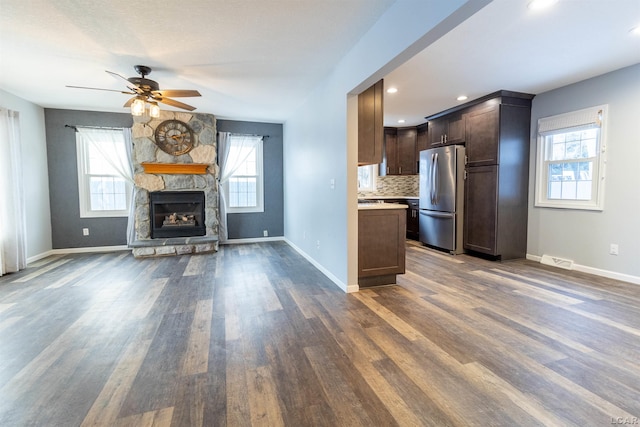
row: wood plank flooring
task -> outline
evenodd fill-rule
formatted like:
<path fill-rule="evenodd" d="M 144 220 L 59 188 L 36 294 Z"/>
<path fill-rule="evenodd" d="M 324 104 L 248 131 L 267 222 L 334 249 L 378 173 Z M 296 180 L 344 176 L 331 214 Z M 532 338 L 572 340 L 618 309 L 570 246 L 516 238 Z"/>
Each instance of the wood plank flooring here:
<path fill-rule="evenodd" d="M 407 274 L 399 276 L 398 285 L 368 289 L 346 295 L 284 242 L 223 246 L 219 253 L 137 260 L 127 252 L 54 256 L 30 265 L 26 270 L 0 278 L 0 426 L 599 426 L 640 425 L 640 286 L 552 268 L 525 260 L 497 263 L 463 255 L 453 257 L 409 242 L 407 248 Z"/>

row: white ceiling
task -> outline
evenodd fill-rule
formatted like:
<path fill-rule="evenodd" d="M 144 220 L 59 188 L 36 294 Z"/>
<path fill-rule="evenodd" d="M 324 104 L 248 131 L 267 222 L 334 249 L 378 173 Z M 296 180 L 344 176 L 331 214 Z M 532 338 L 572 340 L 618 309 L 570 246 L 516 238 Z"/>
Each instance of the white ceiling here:
<path fill-rule="evenodd" d="M 162 89 L 198 89 L 203 97 L 178 99 L 196 107 L 198 112 L 214 114 L 221 118 L 275 122 L 283 122 L 395 0 L 192 0 L 188 2 L 110 0 L 0 0 L 0 88 L 43 107 L 99 111 L 125 112 L 126 94 L 66 88 L 72 85 L 124 90 L 123 82 L 103 72 L 109 70 L 128 77 L 135 76 L 134 64 L 149 65 L 153 70 L 149 78 L 158 81 Z M 495 0 L 449 34 L 385 77 L 385 86 L 398 86 L 398 94 L 385 94 L 385 125 L 397 126 L 402 117 L 408 126 L 424 122 L 424 117 L 455 105 L 457 96 L 464 93 L 471 99 L 502 89 L 526 92 L 535 94 L 640 62 L 640 37 L 631 37 L 628 29 L 640 24 L 640 0 L 560 0 L 553 10 L 535 13 L 526 8 L 527 0 Z"/>
<path fill-rule="evenodd" d="M 397 94 L 384 94 L 385 126 L 404 126 L 424 123 L 424 117 L 455 106 L 459 95 L 466 95 L 472 100 L 502 89 L 537 94 L 640 62 L 640 35 L 632 35 L 629 30 L 640 25 L 640 0 L 559 0 L 551 9 L 535 11 L 527 9 L 528 0 L 495 0 L 449 33 L 385 77 L 385 87 L 398 87 Z M 405 125 L 398 124 L 398 119 L 406 119 Z"/>
<path fill-rule="evenodd" d="M 317 84 L 377 20 L 395 0 L 200 0 L 178 1 L 136 0 L 0 0 L 0 88 L 43 107 L 101 111 L 126 112 L 122 106 L 129 97 L 125 94 L 66 88 L 70 85 L 125 90 L 125 82 L 104 72 L 108 70 L 128 77 L 137 76 L 132 66 L 138 64 L 151 66 L 152 71 L 148 78 L 158 81 L 161 89 L 197 89 L 203 97 L 178 99 L 197 108 L 197 112 L 210 113 L 224 118 L 281 122 L 287 118 Z"/>

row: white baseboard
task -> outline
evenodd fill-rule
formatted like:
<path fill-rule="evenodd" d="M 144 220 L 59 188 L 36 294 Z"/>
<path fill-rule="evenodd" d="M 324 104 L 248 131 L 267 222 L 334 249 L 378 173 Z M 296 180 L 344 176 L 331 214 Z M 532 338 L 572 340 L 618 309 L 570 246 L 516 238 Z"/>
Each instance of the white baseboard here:
<path fill-rule="evenodd" d="M 53 249 L 48 251 L 41 254 L 36 255 L 27 259 L 28 264 L 39 260 L 52 255 L 80 253 L 110 252 L 123 251 L 128 250 L 132 250 L 126 245 L 120 245 L 116 246 L 111 246 L 89 247 L 73 248 Z"/>
<path fill-rule="evenodd" d="M 356 292 L 359 290 L 358 285 L 354 285 L 348 286 L 345 284 L 329 271 L 321 265 L 304 251 L 298 247 L 289 240 L 285 238 L 285 242 L 295 250 L 302 256 L 319 270 L 328 278 L 333 282 L 341 289 L 347 293 Z"/>
<path fill-rule="evenodd" d="M 286 239 L 282 236 L 277 236 L 275 237 L 269 237 L 249 238 L 235 239 L 231 239 L 224 241 L 219 242 L 220 245 L 240 244 L 253 243 L 267 242 L 276 241 L 285 241 Z"/>
<path fill-rule="evenodd" d="M 573 263 L 572 270 L 582 272 L 612 279 L 626 282 L 638 285 L 640 285 L 640 277 L 597 268 L 582 265 Z M 534 255 L 527 254 L 525 259 L 531 260 L 537 262 L 541 261 L 542 257 Z"/>

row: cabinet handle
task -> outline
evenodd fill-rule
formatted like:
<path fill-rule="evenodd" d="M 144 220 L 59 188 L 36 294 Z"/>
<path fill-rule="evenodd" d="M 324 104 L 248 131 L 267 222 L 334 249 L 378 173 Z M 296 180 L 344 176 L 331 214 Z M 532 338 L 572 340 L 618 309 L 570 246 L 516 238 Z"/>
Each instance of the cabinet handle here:
<path fill-rule="evenodd" d="M 402 169 L 403 168 L 399 167 L 399 174 L 402 174 Z"/>
<path fill-rule="evenodd" d="M 468 173 L 466 169 L 464 172 L 464 180 L 468 179 L 467 178 Z"/>
<path fill-rule="evenodd" d="M 444 141 L 444 135 L 441 135 L 440 142 L 442 145 Z"/>
<path fill-rule="evenodd" d="M 468 157 L 469 156 L 465 155 L 464 162 L 465 165 L 469 164 L 468 163 Z"/>
<path fill-rule="evenodd" d="M 447 136 L 445 133 L 444 138 L 444 143 L 447 143 Z"/>

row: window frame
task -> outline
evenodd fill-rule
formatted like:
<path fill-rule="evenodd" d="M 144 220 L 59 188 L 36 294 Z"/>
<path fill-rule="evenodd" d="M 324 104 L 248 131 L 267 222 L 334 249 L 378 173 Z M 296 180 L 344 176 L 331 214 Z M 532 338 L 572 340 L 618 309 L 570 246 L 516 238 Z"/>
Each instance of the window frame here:
<path fill-rule="evenodd" d="M 76 136 L 77 171 L 78 179 L 78 185 L 79 207 L 80 218 L 97 218 L 120 217 L 128 217 L 131 205 L 132 184 L 117 174 L 92 174 L 88 172 L 89 162 L 89 152 L 88 145 L 91 143 L 89 139 Z M 125 209 L 119 210 L 91 210 L 90 177 L 112 177 L 124 180 L 125 190 Z M 115 132 L 122 132 L 117 130 L 112 130 Z"/>
<path fill-rule="evenodd" d="M 604 207 L 606 148 L 607 147 L 605 127 L 607 120 L 607 104 L 539 119 L 537 131 L 537 148 L 535 194 L 534 206 L 541 208 L 569 209 L 602 211 Z M 574 163 L 576 162 L 593 162 L 591 199 L 587 200 L 569 199 L 549 199 L 549 165 L 553 163 Z M 545 139 L 554 135 L 563 134 L 585 130 L 594 128 L 598 129 L 597 142 L 595 157 L 572 159 L 565 159 L 556 161 L 548 160 L 549 145 Z"/>
<path fill-rule="evenodd" d="M 227 203 L 226 209 L 227 213 L 260 213 L 264 212 L 264 153 L 264 138 L 262 136 L 255 145 L 256 159 L 256 206 L 242 207 L 235 207 L 231 206 L 231 199 L 229 189 L 229 185 L 232 178 L 237 176 L 244 177 L 254 177 L 254 175 L 239 175 L 233 174 L 224 182 L 223 189 L 224 189 Z M 230 137 L 231 149 L 233 149 L 233 140 L 234 136 L 233 133 Z M 238 139 L 245 137 L 239 134 Z"/>
<path fill-rule="evenodd" d="M 358 172 L 357 176 L 358 180 L 358 192 L 361 192 L 365 193 L 370 192 L 375 192 L 376 188 L 376 179 L 378 175 L 378 166 L 380 165 L 374 164 L 368 165 L 358 166 Z M 370 181 L 369 186 L 360 186 L 361 181 L 360 180 L 360 174 L 361 168 L 366 168 L 370 169 Z"/>

